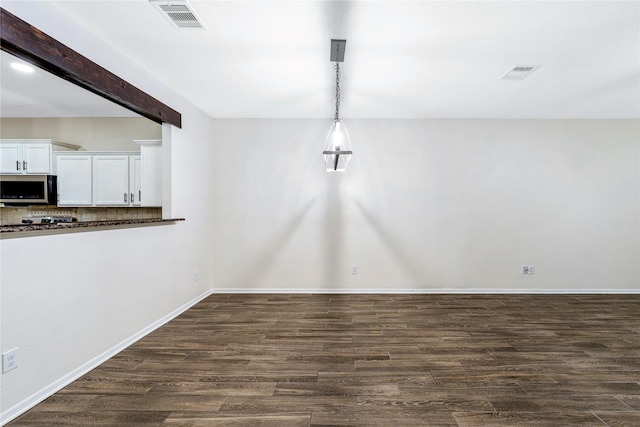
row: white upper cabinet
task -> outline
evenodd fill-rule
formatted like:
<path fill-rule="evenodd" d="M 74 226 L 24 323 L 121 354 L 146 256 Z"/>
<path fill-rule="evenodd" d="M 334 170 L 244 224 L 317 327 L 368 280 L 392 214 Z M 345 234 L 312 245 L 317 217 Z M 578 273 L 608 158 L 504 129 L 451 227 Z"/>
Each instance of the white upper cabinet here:
<path fill-rule="evenodd" d="M 23 165 L 22 162 L 22 144 L 0 144 L 0 173 L 5 174 L 21 174 Z"/>
<path fill-rule="evenodd" d="M 129 155 L 93 155 L 93 200 L 95 206 L 129 206 L 130 195 L 129 180 Z"/>
<path fill-rule="evenodd" d="M 30 174 L 52 174 L 52 144 L 24 144 L 23 149 L 23 161 L 26 167 L 25 173 Z"/>
<path fill-rule="evenodd" d="M 141 194 L 142 190 L 141 183 L 141 155 L 132 155 L 129 159 L 129 185 L 130 197 L 129 201 L 131 206 L 141 206 Z"/>
<path fill-rule="evenodd" d="M 162 207 L 162 149 L 161 140 L 134 140 L 141 148 L 141 155 L 140 200 L 140 206 L 149 207 Z"/>
<path fill-rule="evenodd" d="M 58 188 L 58 206 L 92 206 L 93 202 L 92 173 L 92 156 L 86 154 L 75 153 L 71 154 L 58 154 L 56 157 L 58 176 L 57 182 Z"/>
<path fill-rule="evenodd" d="M 92 152 L 56 153 L 56 161 L 58 180 L 58 205 L 67 207 L 80 206 L 124 207 L 162 207 L 162 146 L 160 140 L 134 141 L 139 144 L 141 149 L 140 153 L 134 152 Z"/>
<path fill-rule="evenodd" d="M 55 174 L 53 162 L 53 151 L 77 150 L 80 147 L 51 140 L 18 140 L 20 139 L 8 140 L 0 140 L 0 174 Z"/>

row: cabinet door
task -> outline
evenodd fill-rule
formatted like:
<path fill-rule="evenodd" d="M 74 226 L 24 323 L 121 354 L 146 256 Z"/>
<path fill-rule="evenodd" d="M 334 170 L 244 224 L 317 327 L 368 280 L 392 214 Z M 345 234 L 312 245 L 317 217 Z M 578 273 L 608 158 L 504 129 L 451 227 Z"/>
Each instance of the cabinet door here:
<path fill-rule="evenodd" d="M 130 185 L 130 205 L 135 206 L 141 206 L 141 156 L 136 155 L 134 156 L 130 156 L 129 187 Z"/>
<path fill-rule="evenodd" d="M 23 144 L 0 144 L 0 173 L 5 174 L 23 174 L 22 153 Z"/>
<path fill-rule="evenodd" d="M 25 167 L 25 172 L 29 174 L 51 174 L 51 155 L 52 151 L 51 144 L 24 144 L 23 151 L 23 164 Z"/>
<path fill-rule="evenodd" d="M 129 155 L 95 155 L 93 158 L 93 185 L 94 205 L 99 206 L 128 206 L 129 202 Z"/>
<path fill-rule="evenodd" d="M 57 166 L 58 186 L 58 206 L 92 206 L 92 155 L 56 155 Z"/>

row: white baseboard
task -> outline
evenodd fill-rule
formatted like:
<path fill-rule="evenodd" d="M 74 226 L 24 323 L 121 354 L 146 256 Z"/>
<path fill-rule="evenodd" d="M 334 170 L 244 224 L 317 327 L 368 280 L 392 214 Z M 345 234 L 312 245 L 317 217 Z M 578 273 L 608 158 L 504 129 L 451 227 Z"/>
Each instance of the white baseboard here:
<path fill-rule="evenodd" d="M 338 289 L 324 288 L 220 288 L 211 290 L 213 294 L 249 294 L 253 293 L 258 294 L 368 294 L 640 294 L 640 288 L 636 289 L 543 289 L 539 288 L 523 289 L 489 288 L 431 288 L 417 289 L 413 288 L 409 289 L 384 288 L 368 289 L 346 289 L 342 288 Z"/>
<path fill-rule="evenodd" d="M 0 414 L 0 425 L 4 425 L 16 418 L 25 412 L 63 388 L 120 352 L 142 338 L 181 314 L 205 298 L 212 294 L 212 290 L 208 290 L 195 298 L 126 339 L 72 371 L 31 396 Z"/>

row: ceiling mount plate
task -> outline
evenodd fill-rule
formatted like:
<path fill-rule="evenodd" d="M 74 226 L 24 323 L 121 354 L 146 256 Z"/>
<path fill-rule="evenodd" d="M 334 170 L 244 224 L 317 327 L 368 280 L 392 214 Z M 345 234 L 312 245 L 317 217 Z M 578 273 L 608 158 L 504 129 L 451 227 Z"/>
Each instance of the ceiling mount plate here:
<path fill-rule="evenodd" d="M 342 40 L 332 39 L 331 43 L 330 62 L 343 62 L 345 53 L 346 44 L 346 40 Z"/>

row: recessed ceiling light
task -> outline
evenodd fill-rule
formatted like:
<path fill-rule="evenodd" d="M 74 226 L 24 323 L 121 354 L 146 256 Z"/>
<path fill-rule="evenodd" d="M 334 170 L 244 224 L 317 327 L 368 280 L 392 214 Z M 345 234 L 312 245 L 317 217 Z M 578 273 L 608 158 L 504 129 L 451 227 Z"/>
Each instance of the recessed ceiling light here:
<path fill-rule="evenodd" d="M 528 76 L 541 66 L 539 65 L 517 65 L 512 67 L 499 78 L 502 80 L 522 80 Z"/>
<path fill-rule="evenodd" d="M 10 64 L 13 69 L 24 73 L 32 73 L 36 70 L 34 68 L 26 64 L 17 62 L 13 62 Z"/>

